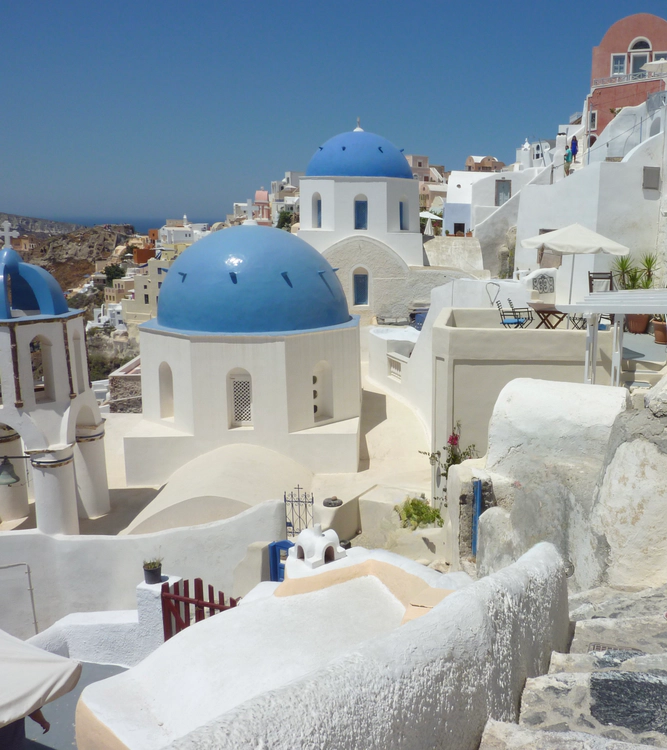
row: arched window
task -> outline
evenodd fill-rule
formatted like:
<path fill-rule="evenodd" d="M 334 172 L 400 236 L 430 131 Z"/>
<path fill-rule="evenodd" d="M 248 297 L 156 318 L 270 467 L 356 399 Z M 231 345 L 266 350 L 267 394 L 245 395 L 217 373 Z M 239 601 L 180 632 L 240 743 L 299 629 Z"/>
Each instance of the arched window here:
<path fill-rule="evenodd" d="M 322 202 L 320 194 L 316 192 L 313 194 L 312 203 L 312 228 L 322 228 Z"/>
<path fill-rule="evenodd" d="M 354 306 L 369 305 L 369 278 L 367 270 L 363 268 L 356 268 L 353 273 L 353 302 Z"/>
<path fill-rule="evenodd" d="M 299 560 L 303 560 L 305 559 L 303 547 L 301 545 L 297 545 L 296 549 L 297 559 Z"/>
<path fill-rule="evenodd" d="M 168 363 L 162 362 L 159 367 L 159 388 L 160 410 L 160 418 L 167 419 L 173 418 L 174 412 L 173 373 Z"/>
<path fill-rule="evenodd" d="M 324 555 L 324 563 L 326 564 L 335 561 L 335 555 L 333 546 L 330 545 L 326 547 Z"/>
<path fill-rule="evenodd" d="M 228 376 L 228 410 L 230 427 L 252 426 L 252 383 L 250 374 L 246 371 L 241 369 L 235 369 Z"/>
<path fill-rule="evenodd" d="M 631 43 L 629 48 L 630 60 L 630 73 L 635 77 L 646 77 L 646 71 L 643 70 L 643 66 L 650 61 L 650 55 L 651 45 L 648 39 L 644 38 L 637 38 Z"/>
<path fill-rule="evenodd" d="M 38 402 L 49 402 L 55 400 L 55 388 L 51 344 L 49 340 L 42 335 L 34 337 L 30 343 L 30 354 L 31 358 L 35 399 Z"/>
<path fill-rule="evenodd" d="M 368 226 L 368 201 L 365 195 L 358 195 L 354 201 L 354 226 L 355 230 L 367 230 Z"/>
<path fill-rule="evenodd" d="M 84 374 L 82 342 L 81 337 L 77 330 L 72 337 L 72 347 L 74 358 L 76 383 L 77 393 L 81 394 L 85 389 L 86 383 Z"/>
<path fill-rule="evenodd" d="M 332 419 L 334 415 L 333 402 L 332 366 L 327 361 L 321 360 L 315 367 L 313 371 L 312 382 L 313 412 L 315 422 Z"/>
<path fill-rule="evenodd" d="M 406 199 L 399 201 L 399 214 L 400 230 L 402 231 L 409 230 L 409 218 L 408 203 Z"/>

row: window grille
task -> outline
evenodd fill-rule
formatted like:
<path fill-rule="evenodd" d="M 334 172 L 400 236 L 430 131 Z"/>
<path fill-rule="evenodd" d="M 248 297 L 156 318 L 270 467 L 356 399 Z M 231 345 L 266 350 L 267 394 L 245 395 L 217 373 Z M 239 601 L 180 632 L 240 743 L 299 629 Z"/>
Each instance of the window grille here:
<path fill-rule="evenodd" d="M 237 426 L 240 425 L 248 425 L 252 423 L 252 402 L 251 383 L 250 378 L 234 377 L 232 381 L 233 415 L 233 424 Z"/>

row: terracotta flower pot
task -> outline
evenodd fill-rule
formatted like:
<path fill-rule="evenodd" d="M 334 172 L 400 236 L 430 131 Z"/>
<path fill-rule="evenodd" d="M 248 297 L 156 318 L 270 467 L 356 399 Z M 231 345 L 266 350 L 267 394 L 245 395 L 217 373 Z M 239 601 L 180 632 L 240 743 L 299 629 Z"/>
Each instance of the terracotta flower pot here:
<path fill-rule="evenodd" d="M 657 320 L 653 320 L 654 335 L 655 343 L 660 344 L 667 344 L 667 322 Z"/>
<path fill-rule="evenodd" d="M 649 324 L 650 315 L 646 314 L 630 314 L 626 316 L 626 324 L 628 332 L 638 334 L 644 334 Z"/>

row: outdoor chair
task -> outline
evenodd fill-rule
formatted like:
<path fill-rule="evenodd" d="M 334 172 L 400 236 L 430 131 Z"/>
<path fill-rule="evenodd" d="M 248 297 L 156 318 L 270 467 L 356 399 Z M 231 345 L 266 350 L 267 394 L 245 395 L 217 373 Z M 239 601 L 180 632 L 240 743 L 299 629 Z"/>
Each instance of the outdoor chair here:
<path fill-rule="evenodd" d="M 587 326 L 587 322 L 586 318 L 582 315 L 578 315 L 569 315 L 568 318 L 571 325 L 573 329 L 578 330 L 584 330 Z"/>
<path fill-rule="evenodd" d="M 503 309 L 501 302 L 498 300 L 496 303 L 500 314 L 501 324 L 506 328 L 523 328 L 532 321 L 532 311 L 528 311 L 531 313 L 530 319 L 520 313 L 521 311 L 512 309 L 508 310 Z"/>
<path fill-rule="evenodd" d="M 533 310 L 529 307 L 519 308 L 515 308 L 510 298 L 508 298 L 508 302 L 513 313 L 516 318 L 521 319 L 524 323 L 519 327 L 524 328 L 529 326 L 533 321 Z"/>
<path fill-rule="evenodd" d="M 588 272 L 589 293 L 600 292 L 614 291 L 613 272 Z M 614 315 L 612 314 L 600 316 L 600 322 L 608 322 L 611 326 L 614 322 Z"/>

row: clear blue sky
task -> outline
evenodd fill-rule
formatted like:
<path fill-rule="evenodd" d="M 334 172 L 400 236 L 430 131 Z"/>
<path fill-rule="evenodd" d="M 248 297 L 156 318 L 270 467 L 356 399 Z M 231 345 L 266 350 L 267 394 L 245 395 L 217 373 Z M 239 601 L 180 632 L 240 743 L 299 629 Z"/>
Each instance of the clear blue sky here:
<path fill-rule="evenodd" d="M 359 115 L 364 128 L 383 135 L 407 152 L 425 154 L 448 169 L 461 168 L 469 153 L 490 154 L 509 162 L 525 137 L 554 137 L 558 124 L 581 109 L 590 79 L 591 51 L 614 21 L 638 11 L 667 15 L 664 0 L 597 0 L 567 5 L 521 0 L 444 0 L 428 3 L 392 0 L 354 0 L 233 3 L 228 0 L 151 0 L 75 1 L 17 0 L 3 3 L 1 20 L 3 47 L 0 63 L 4 110 L 0 123 L 0 211 L 50 218 L 85 217 L 119 218 L 188 216 L 208 220 L 224 218 L 234 200 L 243 200 L 290 169 L 303 170 L 317 147 L 329 137 L 353 127 Z"/>

